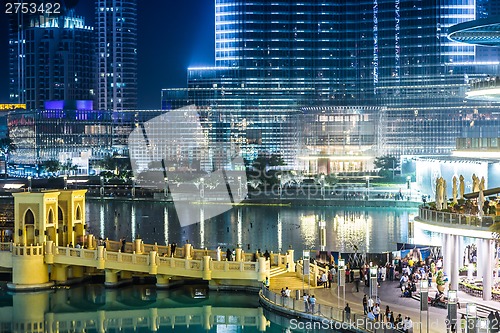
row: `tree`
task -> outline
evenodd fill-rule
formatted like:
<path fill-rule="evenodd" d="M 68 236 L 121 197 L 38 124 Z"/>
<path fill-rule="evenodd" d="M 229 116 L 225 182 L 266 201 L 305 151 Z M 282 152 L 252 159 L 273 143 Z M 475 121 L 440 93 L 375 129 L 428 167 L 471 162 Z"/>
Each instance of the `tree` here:
<path fill-rule="evenodd" d="M 10 153 L 15 151 L 17 147 L 16 146 L 13 142 L 11 138 L 7 137 L 0 139 L 0 154 L 4 156 L 7 164 L 8 162 L 8 158 Z"/>
<path fill-rule="evenodd" d="M 268 180 L 274 176 L 268 174 L 268 167 L 281 166 L 286 164 L 280 154 L 273 154 L 269 155 L 260 153 L 254 161 L 252 165 L 253 168 L 259 172 L 257 177 L 263 185 L 268 184 Z"/>
<path fill-rule="evenodd" d="M 63 165 L 62 163 L 61 170 L 67 175 L 72 173 L 73 172 L 78 170 L 78 166 L 73 164 L 71 160 L 72 159 L 67 159 L 65 163 Z"/>
<path fill-rule="evenodd" d="M 382 176 L 387 177 L 392 173 L 392 179 L 394 179 L 394 172 L 399 166 L 399 161 L 395 156 L 389 155 L 385 155 L 383 156 L 377 157 L 374 162 L 374 166 L 380 170 L 379 172 Z"/>
<path fill-rule="evenodd" d="M 117 155 L 112 155 L 106 157 L 97 163 L 100 168 L 110 172 L 117 178 L 127 179 L 132 176 L 132 168 L 131 163 L 129 158 Z M 102 172 L 102 175 L 109 178 L 110 173 L 106 172 Z"/>
<path fill-rule="evenodd" d="M 56 173 L 60 171 L 62 166 L 61 167 L 61 163 L 57 160 L 53 159 L 52 160 L 48 160 L 43 162 L 43 164 L 42 164 L 45 171 L 49 173 Z"/>

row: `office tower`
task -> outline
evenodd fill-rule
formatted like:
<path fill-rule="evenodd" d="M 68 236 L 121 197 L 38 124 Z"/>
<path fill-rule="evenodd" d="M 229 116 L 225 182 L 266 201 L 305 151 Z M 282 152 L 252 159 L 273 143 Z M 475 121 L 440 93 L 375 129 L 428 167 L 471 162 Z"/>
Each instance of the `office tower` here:
<path fill-rule="evenodd" d="M 497 72 L 498 64 L 487 60 L 487 52 L 478 59 L 479 48 L 454 42 L 447 38 L 447 28 L 455 24 L 475 19 L 480 7 L 483 14 L 497 12 L 500 5 L 483 1 L 465 0 L 439 0 L 427 1 L 399 0 L 321 1 L 313 0 L 298 2 L 287 0 L 265 1 L 215 0 L 215 67 L 189 69 L 185 103 L 193 103 L 217 116 L 213 123 L 219 140 L 230 140 L 240 143 L 249 158 L 261 151 L 284 153 L 290 165 L 298 157 L 303 160 L 330 159 L 328 170 L 335 170 L 335 161 L 360 154 L 373 157 L 377 154 L 448 154 L 455 146 L 455 141 L 476 116 L 495 112 L 496 107 L 480 102 L 464 102 L 470 80 Z M 292 127 L 268 129 L 247 115 L 291 115 L 298 111 L 302 128 L 295 130 L 307 136 L 293 141 Z M 174 104 L 176 91 L 167 89 L 162 92 L 164 109 Z"/>
<path fill-rule="evenodd" d="M 137 0 L 96 0 L 97 55 L 97 109 L 117 111 L 135 109 L 137 105 Z"/>
<path fill-rule="evenodd" d="M 14 15 L 10 17 L 9 30 L 10 100 L 16 103 L 25 103 L 28 109 L 43 108 L 46 100 L 93 100 L 94 77 L 93 72 L 93 28 L 85 25 L 84 17 L 75 16 L 73 9 L 68 11 L 64 14 L 55 16 L 43 15 Z"/>

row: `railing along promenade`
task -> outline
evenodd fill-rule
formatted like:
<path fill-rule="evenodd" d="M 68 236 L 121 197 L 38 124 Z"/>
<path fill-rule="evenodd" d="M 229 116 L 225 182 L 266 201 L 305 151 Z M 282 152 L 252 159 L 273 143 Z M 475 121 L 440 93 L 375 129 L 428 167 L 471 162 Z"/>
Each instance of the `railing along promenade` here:
<path fill-rule="evenodd" d="M 175 249 L 175 254 L 171 254 L 171 247 L 147 244 L 137 241 L 125 244 L 124 252 L 121 252 L 122 242 L 106 240 L 99 246 L 95 241 L 90 248 L 77 248 L 65 246 L 57 246 L 52 241 L 48 241 L 43 245 L 22 245 L 10 243 L 0 243 L 0 266 L 12 269 L 12 256 L 44 256 L 45 264 L 56 264 L 72 266 L 93 267 L 102 270 L 108 270 L 127 271 L 136 273 L 206 279 L 236 279 L 262 281 L 268 276 L 271 266 L 279 266 L 284 268 L 293 264 L 293 251 L 290 250 L 290 254 L 271 254 L 269 260 L 254 253 L 246 253 L 240 248 L 236 249 L 236 261 L 225 261 L 225 252 L 220 253 L 223 258 L 217 258 L 217 250 L 194 249 L 190 246 L 186 246 Z"/>
<path fill-rule="evenodd" d="M 310 304 L 308 305 L 301 299 L 297 299 L 293 297 L 285 297 L 268 289 L 263 286 L 261 290 L 261 300 L 263 297 L 265 303 L 270 304 L 275 307 L 280 308 L 282 312 L 308 319 L 312 319 L 318 322 L 317 328 L 332 329 L 336 331 L 380 333 L 394 333 L 403 331 L 389 327 L 387 323 L 379 322 L 375 322 L 367 318 L 367 316 L 351 311 L 349 315 L 341 308 L 327 305 L 316 302 L 313 311 Z"/>
<path fill-rule="evenodd" d="M 482 79 L 475 80 L 470 82 L 470 89 L 473 90 L 489 89 L 499 87 L 500 85 L 500 76 L 495 76 L 497 77 L 490 77 Z"/>
<path fill-rule="evenodd" d="M 456 213 L 444 212 L 427 208 L 429 207 L 420 206 L 418 219 L 425 221 L 437 223 L 446 224 L 457 226 L 464 226 L 485 228 L 486 229 L 493 224 L 495 220 L 494 217 L 486 215 L 481 217 L 477 215 L 474 215 L 462 213 Z"/>
<path fill-rule="evenodd" d="M 106 310 L 60 313 L 44 312 L 42 308 L 36 311 L 37 317 L 31 314 L 24 319 L 21 313 L 14 313 L 12 306 L 2 308 L 3 314 L 0 318 L 0 331 L 29 332 L 28 327 L 38 327 L 38 329 L 31 332 L 83 332 L 89 330 L 97 332 L 107 332 L 111 330 L 136 330 L 140 329 L 153 332 L 160 331 L 167 331 L 176 327 L 190 327 L 195 330 L 210 330 L 215 325 L 237 325 L 241 327 L 254 327 L 263 333 L 270 324 L 264 316 L 262 308 L 237 308 L 205 306 L 201 307 L 165 308 Z"/>

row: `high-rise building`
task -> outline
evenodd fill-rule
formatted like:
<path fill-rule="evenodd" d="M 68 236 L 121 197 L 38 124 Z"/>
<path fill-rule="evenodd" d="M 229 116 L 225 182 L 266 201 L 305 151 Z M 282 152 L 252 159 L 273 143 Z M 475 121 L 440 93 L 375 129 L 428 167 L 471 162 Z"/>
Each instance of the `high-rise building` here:
<path fill-rule="evenodd" d="M 441 154 L 451 152 L 456 141 L 475 114 L 489 114 L 498 108 L 486 103 L 464 101 L 470 80 L 497 72 L 498 60 L 488 61 L 489 52 L 481 53 L 479 48 L 454 42 L 447 38 L 447 30 L 451 25 L 475 19 L 476 15 L 498 12 L 500 3 L 470 0 L 416 0 L 303 1 L 279 0 L 273 1 L 215 0 L 215 67 L 189 69 L 186 97 L 180 104 L 192 103 L 205 108 L 217 119 L 217 139 L 241 143 L 250 157 L 261 151 L 282 153 L 289 164 L 298 156 L 309 161 L 318 155 L 320 160 L 330 159 L 329 171 L 340 157 L 360 153 L 356 143 L 346 144 L 350 135 L 332 133 L 331 138 L 342 138 L 345 142 L 317 140 L 318 146 L 308 145 L 307 150 L 296 153 L 299 146 L 290 147 L 295 142 L 290 126 L 285 133 L 276 128 L 265 130 L 259 122 L 249 121 L 248 115 L 302 113 L 304 118 L 318 123 L 298 122 L 305 127 L 315 128 L 324 135 L 327 128 L 336 131 L 350 117 L 369 120 L 380 127 L 375 131 L 366 125 L 367 133 L 358 128 L 351 128 L 364 143 L 370 153 L 402 155 L 409 154 Z M 176 91 L 167 89 L 162 91 L 164 108 L 174 105 Z M 256 133 L 262 133 L 262 138 L 253 139 Z M 313 133 L 296 128 L 295 132 Z M 316 109 L 318 116 L 310 115 Z"/>
<path fill-rule="evenodd" d="M 96 0 L 96 18 L 97 40 L 97 103 L 98 109 L 115 111 L 136 109 L 137 105 L 137 0 Z"/>
<path fill-rule="evenodd" d="M 84 17 L 75 16 L 73 9 L 57 16 L 24 14 L 10 16 L 9 29 L 10 101 L 25 104 L 28 109 L 43 108 L 45 100 L 92 100 L 94 87 L 93 46 L 93 28 L 85 25 Z"/>

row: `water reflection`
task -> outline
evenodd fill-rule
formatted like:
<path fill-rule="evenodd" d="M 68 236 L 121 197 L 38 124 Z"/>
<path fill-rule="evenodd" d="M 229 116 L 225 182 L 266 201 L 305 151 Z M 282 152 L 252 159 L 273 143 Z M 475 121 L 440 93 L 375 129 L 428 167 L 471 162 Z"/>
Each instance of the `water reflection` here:
<path fill-rule="evenodd" d="M 92 232 L 97 235 L 102 234 L 111 239 L 118 239 L 127 235 L 141 235 L 145 242 L 163 244 L 168 242 L 182 244 L 188 239 L 195 247 L 214 249 L 218 246 L 235 248 L 239 243 L 246 252 L 254 252 L 258 249 L 272 251 L 285 250 L 291 245 L 299 254 L 304 249 L 324 249 L 330 251 L 353 252 L 356 245 L 359 252 L 382 252 L 396 250 L 396 243 L 408 241 L 408 219 L 418 210 L 408 209 L 368 208 L 364 209 L 333 207 L 288 207 L 266 206 L 239 206 L 228 212 L 207 220 L 202 224 L 198 223 L 184 227 L 180 226 L 173 206 L 158 202 L 104 201 L 89 201 L 87 207 L 88 222 Z M 203 217 L 203 206 L 193 205 L 193 213 Z M 119 217 L 117 229 L 110 225 L 114 219 L 114 213 Z"/>
<path fill-rule="evenodd" d="M 172 290 L 158 290 L 151 286 L 136 285 L 118 289 L 106 289 L 99 285 L 83 285 L 78 287 L 67 289 L 63 288 L 50 291 L 8 294 L 4 292 L 0 296 L 0 326 L 3 332 L 125 332 L 141 331 L 146 332 L 160 331 L 193 332 L 238 332 L 243 330 L 247 332 L 282 332 L 282 328 L 270 322 L 264 315 L 263 309 L 259 306 L 257 294 L 221 293 L 214 291 L 199 293 L 206 286 L 188 286 L 184 288 Z M 205 294 L 204 298 L 195 297 Z"/>

